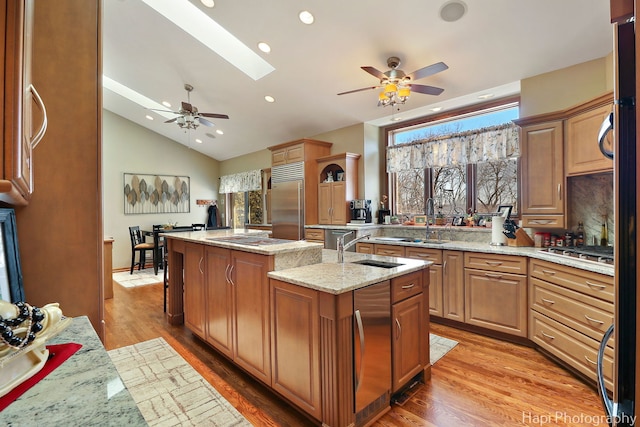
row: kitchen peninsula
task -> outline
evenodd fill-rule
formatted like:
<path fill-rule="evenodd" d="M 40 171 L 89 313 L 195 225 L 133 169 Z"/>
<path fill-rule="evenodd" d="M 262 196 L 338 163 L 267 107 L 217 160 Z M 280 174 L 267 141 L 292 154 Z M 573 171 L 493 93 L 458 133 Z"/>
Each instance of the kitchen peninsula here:
<path fill-rule="evenodd" d="M 337 263 L 337 251 L 325 250 L 321 244 L 268 238 L 257 233 L 234 234 L 233 230 L 169 234 L 165 236 L 169 253 L 169 320 L 173 325 L 183 322 L 193 333 L 317 422 L 327 426 L 363 425 L 390 409 L 391 396 L 416 379 L 430 378 L 429 347 L 429 261 L 351 253 L 345 254 L 345 263 Z M 359 319 L 360 310 L 354 310 L 354 301 L 360 289 L 387 289 L 386 307 L 375 306 L 385 310 L 390 313 L 384 325 L 388 351 L 380 351 L 375 335 L 362 334 L 363 324 L 366 331 L 369 319 Z M 366 384 L 365 379 L 383 366 L 369 367 L 360 362 L 373 355 L 378 357 L 378 366 L 388 362 L 389 378 L 382 393 L 364 397 L 365 405 L 356 404 L 358 386 Z"/>

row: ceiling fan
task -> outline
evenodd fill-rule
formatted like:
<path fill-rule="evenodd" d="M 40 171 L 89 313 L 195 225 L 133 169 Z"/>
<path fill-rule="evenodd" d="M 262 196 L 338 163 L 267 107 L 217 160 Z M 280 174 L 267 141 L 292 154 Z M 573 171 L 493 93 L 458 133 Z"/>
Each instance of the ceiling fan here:
<path fill-rule="evenodd" d="M 409 97 L 412 91 L 424 94 L 433 95 L 439 95 L 445 90 L 437 87 L 411 83 L 415 81 L 448 69 L 448 66 L 442 62 L 440 62 L 427 66 L 408 74 L 398 68 L 401 62 L 398 57 L 392 56 L 387 59 L 387 64 L 390 68 L 387 72 L 382 72 L 371 66 L 363 66 L 362 69 L 380 80 L 379 85 L 338 93 L 338 95 L 348 94 L 368 90 L 380 88 L 385 88 L 379 95 L 378 106 L 385 106 L 399 104 L 404 104 Z"/>
<path fill-rule="evenodd" d="M 189 129 L 196 129 L 200 124 L 211 127 L 215 125 L 203 117 L 212 118 L 229 119 L 228 115 L 212 113 L 200 113 L 197 108 L 190 103 L 190 92 L 194 89 L 192 85 L 186 83 L 184 87 L 187 92 L 188 98 L 188 102 L 181 102 L 181 109 L 178 111 L 165 111 L 180 115 L 178 117 L 165 121 L 165 123 L 171 123 L 176 122 L 180 128 Z"/>

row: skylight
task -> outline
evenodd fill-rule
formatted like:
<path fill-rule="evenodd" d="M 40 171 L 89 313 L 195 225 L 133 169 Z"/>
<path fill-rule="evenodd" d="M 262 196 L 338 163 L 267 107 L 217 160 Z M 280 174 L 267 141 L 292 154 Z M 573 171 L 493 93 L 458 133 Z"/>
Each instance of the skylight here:
<path fill-rule="evenodd" d="M 175 115 L 170 112 L 166 112 L 166 107 L 116 81 L 104 75 L 103 76 L 103 87 L 121 96 L 134 102 L 147 109 L 163 110 L 154 112 L 169 119 L 175 118 Z"/>
<path fill-rule="evenodd" d="M 276 69 L 194 5 L 187 0 L 141 0 L 146 4 L 169 20 L 253 79 L 258 80 Z"/>

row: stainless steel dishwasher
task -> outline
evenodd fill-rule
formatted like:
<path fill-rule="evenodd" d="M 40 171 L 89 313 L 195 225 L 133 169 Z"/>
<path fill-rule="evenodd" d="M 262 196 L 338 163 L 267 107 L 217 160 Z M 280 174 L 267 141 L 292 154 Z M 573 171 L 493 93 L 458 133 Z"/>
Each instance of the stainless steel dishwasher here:
<path fill-rule="evenodd" d="M 324 243 L 326 249 L 337 249 L 337 238 L 347 233 L 351 230 L 325 229 L 325 236 Z M 356 238 L 356 232 L 354 232 L 344 237 L 344 242 L 345 244 Z M 347 251 L 355 252 L 355 246 L 347 249 Z"/>
<path fill-rule="evenodd" d="M 389 405 L 391 389 L 391 319 L 390 280 L 359 289 L 354 292 L 354 380 L 356 425 L 361 425 L 381 409 Z"/>

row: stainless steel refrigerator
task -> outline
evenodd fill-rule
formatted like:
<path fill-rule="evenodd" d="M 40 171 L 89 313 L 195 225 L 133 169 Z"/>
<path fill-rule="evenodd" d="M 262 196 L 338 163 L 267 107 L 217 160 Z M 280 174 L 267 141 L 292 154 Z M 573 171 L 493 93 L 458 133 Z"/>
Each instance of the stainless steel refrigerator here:
<path fill-rule="evenodd" d="M 272 237 L 275 238 L 293 240 L 300 240 L 304 239 L 305 206 L 304 205 L 304 161 L 280 166 L 274 166 L 272 169 L 271 205 L 272 203 Z"/>
<path fill-rule="evenodd" d="M 597 366 L 599 387 L 609 425 L 618 427 L 635 425 L 635 417 L 637 413 L 635 402 L 636 397 L 637 321 L 637 266 L 638 262 L 637 241 L 637 199 L 638 193 L 637 182 L 636 89 L 635 22 L 632 15 L 614 24 L 614 89 L 615 106 L 613 113 L 604 125 L 600 135 L 600 146 L 603 154 L 614 158 L 615 239 L 614 281 L 615 285 L 615 312 L 614 323 L 605 334 L 600 347 Z M 615 337 L 614 382 L 612 399 L 607 393 L 603 379 L 602 359 L 607 342 L 611 336 Z M 603 141 L 607 127 L 613 127 L 614 141 L 613 153 L 603 148 Z M 621 1 L 612 0 L 612 6 L 616 3 L 621 6 Z"/>

